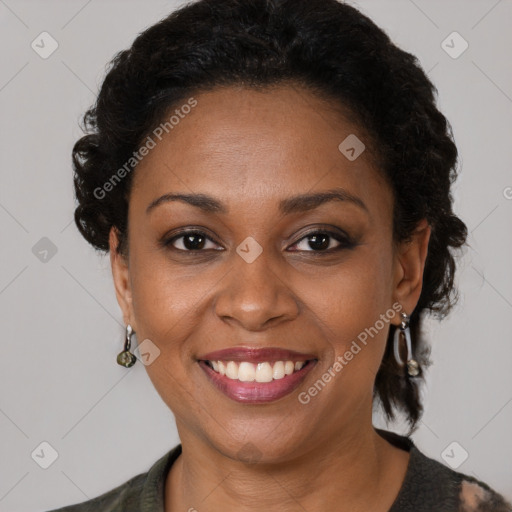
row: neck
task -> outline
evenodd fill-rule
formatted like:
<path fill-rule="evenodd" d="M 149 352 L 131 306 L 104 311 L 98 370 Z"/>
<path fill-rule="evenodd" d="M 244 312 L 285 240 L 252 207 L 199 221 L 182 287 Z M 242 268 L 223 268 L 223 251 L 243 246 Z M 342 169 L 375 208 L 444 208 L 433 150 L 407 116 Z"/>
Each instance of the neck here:
<path fill-rule="evenodd" d="M 375 431 L 370 421 L 366 430 L 356 426 L 342 436 L 328 439 L 304 450 L 299 457 L 279 463 L 261 463 L 247 464 L 223 455 L 209 444 L 177 425 L 182 443 L 182 453 L 173 465 L 167 478 L 165 492 L 166 512 L 205 510 L 214 511 L 221 510 L 281 512 L 288 510 L 336 510 L 340 512 L 356 512 L 370 510 L 377 512 L 389 510 L 403 482 L 409 459 L 408 453 L 391 445 Z"/>

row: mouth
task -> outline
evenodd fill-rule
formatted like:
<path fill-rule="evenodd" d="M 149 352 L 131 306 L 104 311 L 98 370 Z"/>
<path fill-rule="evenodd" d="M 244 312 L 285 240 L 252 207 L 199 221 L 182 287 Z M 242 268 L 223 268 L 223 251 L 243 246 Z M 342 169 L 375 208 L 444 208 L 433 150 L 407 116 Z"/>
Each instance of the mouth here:
<path fill-rule="evenodd" d="M 282 379 L 302 369 L 309 361 L 298 361 L 294 363 L 293 361 L 277 361 L 273 363 L 269 361 L 261 362 L 256 364 L 246 361 L 238 363 L 234 361 L 212 361 L 206 360 L 205 362 L 213 371 L 230 379 L 242 382 L 253 382 L 266 383 Z"/>
<path fill-rule="evenodd" d="M 198 363 L 212 384 L 227 396 L 235 401 L 254 404 L 275 401 L 287 395 L 297 388 L 318 360 L 311 354 L 303 354 L 289 350 L 268 348 L 262 349 L 235 348 L 210 353 L 200 357 Z"/>

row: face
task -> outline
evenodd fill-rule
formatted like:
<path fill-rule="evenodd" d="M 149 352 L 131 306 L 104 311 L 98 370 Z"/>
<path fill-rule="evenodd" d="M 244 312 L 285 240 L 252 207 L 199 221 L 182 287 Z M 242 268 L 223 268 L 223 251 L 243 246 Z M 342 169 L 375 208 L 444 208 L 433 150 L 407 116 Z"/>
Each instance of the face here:
<path fill-rule="evenodd" d="M 161 353 L 145 368 L 157 391 L 175 415 L 181 440 L 192 439 L 234 459 L 255 456 L 244 451 L 249 445 L 261 460 L 287 460 L 331 442 L 335 433 L 350 436 L 371 425 L 372 391 L 391 323 L 398 324 L 397 303 L 410 315 L 418 300 L 429 232 L 425 225 L 406 247 L 392 245 L 393 193 L 365 151 L 351 160 L 337 148 L 352 133 L 364 143 L 366 135 L 325 101 L 305 90 L 284 86 L 263 92 L 240 88 L 223 88 L 193 96 L 198 104 L 158 141 L 135 169 L 129 204 L 129 254 L 127 261 L 110 250 L 117 296 L 126 321 L 135 329 L 139 344 L 147 339 Z M 211 354 L 224 349 L 238 349 L 232 353 Z M 177 194 L 189 196 L 189 200 L 170 198 Z M 115 231 L 111 231 L 111 249 L 116 243 Z"/>

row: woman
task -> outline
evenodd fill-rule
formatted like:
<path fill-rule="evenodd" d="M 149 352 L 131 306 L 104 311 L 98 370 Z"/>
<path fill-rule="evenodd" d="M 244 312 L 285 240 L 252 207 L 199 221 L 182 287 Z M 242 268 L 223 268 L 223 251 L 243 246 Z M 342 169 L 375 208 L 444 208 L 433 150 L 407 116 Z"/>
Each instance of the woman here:
<path fill-rule="evenodd" d="M 454 303 L 454 250 L 465 245 L 466 225 L 453 213 L 450 187 L 456 176 L 457 153 L 446 118 L 435 107 L 434 88 L 413 56 L 397 48 L 373 22 L 352 7 L 333 0 L 201 0 L 181 8 L 137 37 L 131 48 L 115 56 L 94 107 L 85 115 L 87 134 L 76 143 L 73 154 L 78 205 L 75 217 L 80 233 L 97 249 L 110 252 L 115 288 L 126 326 L 126 341 L 117 363 L 130 368 L 137 360 L 131 346 L 136 332 L 138 357 L 161 397 L 174 414 L 181 442 L 147 472 L 96 498 L 59 511 L 156 511 L 307 510 L 395 512 L 410 511 L 508 511 L 512 508 L 498 492 L 473 477 L 457 472 L 421 453 L 410 438 L 421 416 L 420 385 L 429 362 L 427 343 L 419 336 L 424 313 L 445 315 Z M 402 412 L 411 427 L 407 437 L 372 427 L 373 403 L 379 403 L 390 420 Z"/>

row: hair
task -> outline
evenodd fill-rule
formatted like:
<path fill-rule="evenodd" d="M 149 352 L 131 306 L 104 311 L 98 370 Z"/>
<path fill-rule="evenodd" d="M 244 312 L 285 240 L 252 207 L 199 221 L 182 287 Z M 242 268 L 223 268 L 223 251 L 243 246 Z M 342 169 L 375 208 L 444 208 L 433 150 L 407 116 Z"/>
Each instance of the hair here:
<path fill-rule="evenodd" d="M 109 231 L 114 228 L 119 236 L 118 253 L 127 254 L 127 219 L 129 196 L 133 173 L 129 173 L 102 198 L 97 192 L 130 159 L 141 143 L 172 109 L 195 93 L 223 86 L 244 86 L 262 90 L 273 86 L 296 84 L 346 110 L 369 137 L 367 145 L 377 157 L 378 169 L 388 182 L 393 193 L 393 239 L 395 243 L 408 241 L 420 221 L 425 218 L 432 228 L 424 270 L 421 296 L 410 318 L 411 339 L 416 357 L 423 369 L 431 364 L 427 347 L 420 330 L 425 312 L 443 319 L 459 297 L 454 285 L 455 263 L 452 250 L 466 243 L 467 227 L 452 211 L 451 185 L 456 179 L 457 151 L 449 122 L 436 107 L 435 98 L 438 92 L 418 63 L 417 58 L 394 45 L 385 32 L 355 8 L 335 0 L 200 0 L 186 4 L 138 35 L 130 48 L 116 54 L 110 63 L 95 104 L 85 113 L 83 120 L 84 135 L 75 144 L 73 150 L 74 187 L 78 205 L 75 211 L 75 222 L 83 237 L 99 251 L 109 252 Z M 404 413 L 413 433 L 423 412 L 419 389 L 425 375 L 410 379 L 394 360 L 392 344 L 394 329 L 390 329 L 384 356 L 375 380 L 374 397 L 381 403 L 387 420 L 395 420 L 395 410 Z"/>

